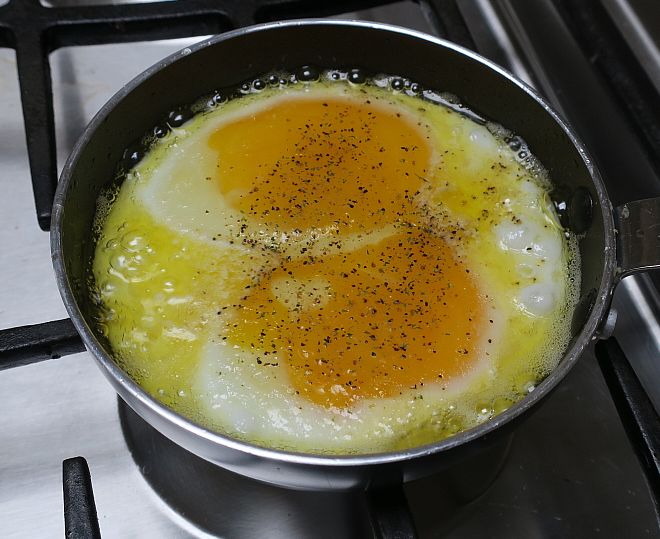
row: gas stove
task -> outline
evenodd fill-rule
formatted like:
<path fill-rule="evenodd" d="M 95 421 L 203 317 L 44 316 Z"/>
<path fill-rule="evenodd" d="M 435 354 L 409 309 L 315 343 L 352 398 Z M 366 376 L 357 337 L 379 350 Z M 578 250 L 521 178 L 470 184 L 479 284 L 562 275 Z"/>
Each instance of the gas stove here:
<path fill-rule="evenodd" d="M 0 250 L 0 362 L 27 364 L 0 372 L 3 411 L 0 418 L 0 516 L 3 537 L 63 537 L 65 530 L 62 495 L 62 461 L 81 455 L 89 466 L 101 537 L 367 537 L 374 534 L 363 493 L 300 493 L 258 483 L 210 465 L 173 444 L 147 425 L 120 401 L 68 324 L 51 267 L 48 232 L 49 188 L 38 179 L 61 167 L 84 127 L 101 105 L 128 80 L 165 56 L 213 33 L 262 20 L 323 16 L 380 21 L 405 26 L 447 38 L 489 57 L 541 91 L 569 121 L 592 153 L 615 204 L 660 194 L 660 18 L 653 0 L 591 0 L 580 3 L 558 0 L 442 0 L 413 2 L 343 1 L 320 7 L 314 2 L 280 0 L 243 2 L 191 0 L 159 4 L 161 23 L 123 22 L 118 14 L 136 15 L 147 4 L 90 0 L 0 1 Z M 420 537 L 655 537 L 659 535 L 657 504 L 634 451 L 643 453 L 657 435 L 660 402 L 660 298 L 652 275 L 627 277 L 616 292 L 614 306 L 618 316 L 613 339 L 598 345 L 598 358 L 615 390 L 610 391 L 591 348 L 545 404 L 517 430 L 501 470 L 484 493 L 457 492 L 448 487 L 446 477 L 432 477 L 404 485 L 405 497 Z M 624 401 L 630 398 L 648 440 L 629 440 L 614 403 Z M 37 27 L 56 15 L 70 21 L 61 33 L 44 34 L 44 42 L 21 45 L 20 39 L 33 39 Z M 637 391 L 618 393 L 616 379 L 626 375 L 624 353 L 651 401 Z M 50 50 L 56 157 L 48 129 L 47 74 L 41 58 Z M 49 10 L 47 15 L 19 20 L 21 31 L 14 37 L 5 21 L 17 16 L 19 2 L 27 15 Z M 26 94 L 35 92 L 22 117 L 17 58 Z M 646 467 L 657 490 L 657 461 L 647 458 Z M 29 365 L 37 358 L 77 353 Z M 626 428 L 637 433 L 633 420 L 624 415 Z M 12 328 L 65 320 L 20 331 Z M 25 144 L 27 124 L 30 156 Z M 112 24 L 98 21 L 113 16 Z"/>

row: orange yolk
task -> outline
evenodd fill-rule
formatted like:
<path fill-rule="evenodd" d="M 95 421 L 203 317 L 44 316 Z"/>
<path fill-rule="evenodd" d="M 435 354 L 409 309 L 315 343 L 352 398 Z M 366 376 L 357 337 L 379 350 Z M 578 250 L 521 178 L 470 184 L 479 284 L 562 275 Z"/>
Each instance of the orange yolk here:
<path fill-rule="evenodd" d="M 271 231 L 302 231 L 317 227 L 335 226 L 339 244 L 343 234 L 395 224 L 396 233 L 372 245 L 364 245 L 352 251 L 314 256 L 286 260 L 249 286 L 249 294 L 230 309 L 224 334 L 229 343 L 252 351 L 263 368 L 284 362 L 296 393 L 322 406 L 348 407 L 360 399 L 396 396 L 406 390 L 464 374 L 472 368 L 477 356 L 475 345 L 485 314 L 478 290 L 463 262 L 447 243 L 421 226 L 425 221 L 415 200 L 430 166 L 431 150 L 424 129 L 387 107 L 368 101 L 334 98 L 283 100 L 271 107 L 222 126 L 210 138 L 209 144 L 218 154 L 218 184 L 223 197 L 249 221 Z"/>
<path fill-rule="evenodd" d="M 363 247 L 352 252 L 324 257 L 315 260 L 303 259 L 287 262 L 268 273 L 241 303 L 227 328 L 228 340 L 244 349 L 252 349 L 258 357 L 257 362 L 266 365 L 285 361 L 294 388 L 299 394 L 316 403 L 327 406 L 346 407 L 359 398 L 390 397 L 408 389 L 466 373 L 474 365 L 476 335 L 483 324 L 485 315 L 478 291 L 466 268 L 442 239 L 413 226 L 374 245 Z"/>
<path fill-rule="evenodd" d="M 346 229 L 376 228 L 400 218 L 402 211 L 406 211 L 427 172 L 431 152 L 424 131 L 401 114 L 367 99 L 361 102 L 351 99 L 329 98 L 283 100 L 271 107 L 222 126 L 210 137 L 209 144 L 218 154 L 217 176 L 222 196 L 251 222 L 259 224 L 268 230 L 289 231 L 331 226 Z"/>

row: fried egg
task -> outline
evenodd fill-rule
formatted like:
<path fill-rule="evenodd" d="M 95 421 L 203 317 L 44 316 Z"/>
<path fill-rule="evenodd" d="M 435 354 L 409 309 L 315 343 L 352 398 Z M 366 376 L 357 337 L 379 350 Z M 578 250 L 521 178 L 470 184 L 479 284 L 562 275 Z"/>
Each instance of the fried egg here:
<path fill-rule="evenodd" d="M 93 264 L 94 294 L 99 306 L 99 324 L 121 366 L 148 392 L 187 417 L 217 431 L 261 445 L 304 452 L 341 454 L 374 453 L 434 442 L 490 419 L 526 394 L 556 365 L 568 342 L 570 316 L 577 297 L 579 262 L 575 240 L 561 228 L 548 193 L 549 180 L 541 168 L 521 161 L 494 128 L 428 94 L 424 98 L 373 84 L 356 85 L 328 80 L 287 85 L 238 98 L 199 114 L 154 143 L 145 158 L 128 173 L 121 187 L 99 204 L 99 238 Z"/>

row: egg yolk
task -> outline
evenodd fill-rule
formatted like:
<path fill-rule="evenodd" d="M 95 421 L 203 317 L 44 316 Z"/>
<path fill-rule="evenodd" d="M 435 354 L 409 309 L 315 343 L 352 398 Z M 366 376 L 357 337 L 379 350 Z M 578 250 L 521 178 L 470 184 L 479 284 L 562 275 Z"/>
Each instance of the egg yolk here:
<path fill-rule="evenodd" d="M 325 227 L 352 229 L 376 228 L 400 218 L 422 183 L 428 167 L 431 154 L 424 130 L 403 114 L 367 98 L 362 101 L 339 97 L 285 99 L 265 109 L 221 126 L 209 139 L 209 146 L 217 152 L 217 181 L 224 200 L 244 215 L 246 219 L 269 230 L 291 231 Z"/>
<path fill-rule="evenodd" d="M 226 328 L 229 342 L 254 351 L 258 363 L 267 366 L 285 362 L 294 388 L 299 395 L 324 406 L 347 407 L 358 399 L 398 395 L 405 390 L 465 373 L 470 370 L 477 355 L 475 349 L 476 336 L 483 325 L 485 314 L 478 290 L 466 267 L 442 239 L 415 226 L 407 226 L 403 231 L 372 245 L 350 252 L 314 259 L 302 259 L 286 262 L 268 273 L 241 302 Z"/>

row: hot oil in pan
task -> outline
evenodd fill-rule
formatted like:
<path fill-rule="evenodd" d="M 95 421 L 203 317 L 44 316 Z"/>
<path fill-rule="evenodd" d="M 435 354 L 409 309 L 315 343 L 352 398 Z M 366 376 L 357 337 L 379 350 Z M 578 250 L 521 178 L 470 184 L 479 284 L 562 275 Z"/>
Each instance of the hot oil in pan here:
<path fill-rule="evenodd" d="M 93 270 L 100 325 L 122 367 L 151 394 L 189 417 L 221 432 L 267 446 L 321 453 L 366 453 L 409 447 L 438 440 L 492 418 L 532 389 L 558 363 L 568 342 L 571 313 L 577 297 L 579 263 L 575 238 L 561 228 L 548 194 L 549 178 L 518 137 L 462 108 L 453 97 L 425 91 L 405 79 L 387 76 L 367 78 L 361 72 L 301 70 L 298 75 L 274 74 L 241 86 L 227 101 L 217 95 L 199 102 L 189 122 L 171 115 L 168 130 L 160 130 L 145 158 L 127 172 L 121 189 L 99 202 L 99 236 Z"/>

